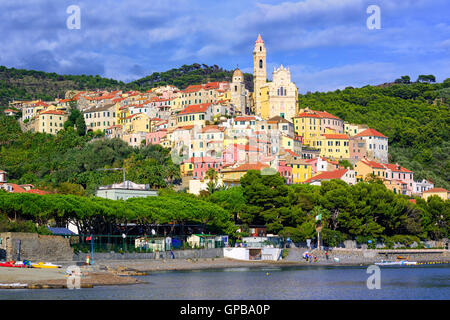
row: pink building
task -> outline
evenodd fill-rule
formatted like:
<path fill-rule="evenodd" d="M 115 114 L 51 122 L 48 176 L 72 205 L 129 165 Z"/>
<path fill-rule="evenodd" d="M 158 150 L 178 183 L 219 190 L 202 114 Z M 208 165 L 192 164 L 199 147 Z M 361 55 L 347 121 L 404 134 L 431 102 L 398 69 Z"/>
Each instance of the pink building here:
<path fill-rule="evenodd" d="M 146 145 L 155 144 L 160 144 L 163 139 L 167 136 L 167 129 L 164 129 L 154 132 L 147 133 L 146 138 Z"/>
<path fill-rule="evenodd" d="M 411 195 L 414 191 L 414 172 L 406 169 L 397 164 L 390 164 L 384 163 L 382 164 L 386 169 L 386 179 L 391 180 L 398 180 L 407 184 L 407 195 Z"/>
<path fill-rule="evenodd" d="M 207 157 L 191 157 L 190 161 L 193 165 L 193 178 L 203 180 L 206 176 L 206 172 L 211 168 L 212 168 L 218 172 L 220 172 L 223 166 L 223 162 L 221 158 Z"/>
<path fill-rule="evenodd" d="M 350 138 L 349 143 L 349 151 L 350 157 L 351 159 L 360 160 L 367 156 L 366 144 L 366 140 L 364 138 L 360 137 L 355 137 L 355 136 Z"/>
<path fill-rule="evenodd" d="M 281 174 L 280 175 L 286 179 L 286 184 L 292 184 L 293 180 L 292 173 L 292 167 L 287 165 L 285 160 L 279 160 L 278 165 L 277 171 Z"/>

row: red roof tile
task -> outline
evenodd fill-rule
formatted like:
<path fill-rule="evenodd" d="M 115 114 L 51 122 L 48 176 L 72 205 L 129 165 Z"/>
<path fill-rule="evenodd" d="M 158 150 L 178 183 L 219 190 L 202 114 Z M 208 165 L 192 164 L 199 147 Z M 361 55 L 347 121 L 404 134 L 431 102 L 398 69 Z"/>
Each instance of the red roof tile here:
<path fill-rule="evenodd" d="M 449 191 L 443 188 L 434 188 L 430 189 L 426 191 L 423 192 L 425 193 L 430 193 L 445 192 L 449 192 Z"/>
<path fill-rule="evenodd" d="M 345 134 L 322 134 L 322 136 L 323 136 L 327 139 L 349 139 L 349 136 Z"/>
<path fill-rule="evenodd" d="M 206 112 L 206 111 L 211 104 L 212 103 L 202 103 L 204 104 L 191 105 L 187 107 L 178 113 L 181 114 L 200 113 L 202 113 Z"/>
<path fill-rule="evenodd" d="M 247 163 L 241 165 L 236 168 L 231 169 L 230 171 L 237 172 L 235 171 L 240 171 L 257 170 L 261 170 L 264 168 L 268 168 L 269 166 L 269 165 L 261 163 L 251 163 L 253 164 Z"/>
<path fill-rule="evenodd" d="M 308 182 L 309 182 L 317 180 L 324 180 L 339 179 L 349 170 L 347 169 L 337 169 L 339 170 L 329 171 L 323 172 L 305 181 Z"/>
<path fill-rule="evenodd" d="M 396 172 L 400 172 L 411 173 L 414 171 L 411 171 L 398 165 L 394 164 L 383 164 L 384 166 L 385 167 L 392 171 Z"/>
<path fill-rule="evenodd" d="M 237 117 L 233 120 L 236 121 L 249 121 L 256 120 L 256 117 L 249 116 L 245 117 L 246 116 L 240 116 L 242 117 Z"/>
<path fill-rule="evenodd" d="M 308 117 L 318 118 L 335 119 L 341 120 L 340 118 L 329 113 L 325 111 L 322 111 L 310 110 L 307 112 L 303 112 L 295 116 L 295 118 Z"/>
<path fill-rule="evenodd" d="M 354 136 L 357 137 L 374 136 L 386 138 L 389 138 L 374 129 L 370 129 L 370 128 L 361 132 Z"/>
<path fill-rule="evenodd" d="M 50 111 L 45 111 L 40 113 L 41 115 L 44 114 L 48 114 L 61 115 L 65 115 L 66 113 L 62 111 L 56 110 L 48 110 Z"/>

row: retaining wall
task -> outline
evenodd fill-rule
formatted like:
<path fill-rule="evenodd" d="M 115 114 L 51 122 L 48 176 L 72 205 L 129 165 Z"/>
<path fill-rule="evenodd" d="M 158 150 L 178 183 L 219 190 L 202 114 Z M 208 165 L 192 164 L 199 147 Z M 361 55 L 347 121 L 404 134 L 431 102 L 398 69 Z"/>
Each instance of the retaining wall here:
<path fill-rule="evenodd" d="M 5 233 L 0 233 L 1 244 L 0 245 L 0 259 L 8 260 L 17 260 L 17 240 L 21 240 L 20 251 L 20 260 L 28 260 L 36 262 L 41 261 L 54 262 L 59 261 L 63 261 L 72 259 L 73 253 L 73 249 L 70 247 L 69 240 L 60 236 L 45 235 L 41 235 L 34 233 L 22 233 L 9 232 Z"/>

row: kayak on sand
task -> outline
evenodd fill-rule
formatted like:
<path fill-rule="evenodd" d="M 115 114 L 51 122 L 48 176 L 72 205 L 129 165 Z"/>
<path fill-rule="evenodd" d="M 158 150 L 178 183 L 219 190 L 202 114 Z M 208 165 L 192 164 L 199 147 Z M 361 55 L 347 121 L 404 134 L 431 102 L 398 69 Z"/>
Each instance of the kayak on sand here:
<path fill-rule="evenodd" d="M 34 268 L 40 268 L 44 269 L 51 268 L 60 268 L 63 266 L 50 263 L 39 262 L 37 263 L 31 263 L 31 266 Z"/>

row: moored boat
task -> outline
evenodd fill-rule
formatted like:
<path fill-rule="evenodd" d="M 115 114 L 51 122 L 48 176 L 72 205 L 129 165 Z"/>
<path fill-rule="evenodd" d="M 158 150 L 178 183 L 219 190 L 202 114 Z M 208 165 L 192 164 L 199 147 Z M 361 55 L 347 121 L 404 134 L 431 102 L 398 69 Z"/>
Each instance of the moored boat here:
<path fill-rule="evenodd" d="M 18 261 L 10 260 L 12 261 L 8 261 L 0 263 L 0 267 L 13 267 L 20 268 L 29 267 L 22 262 L 23 261 Z"/>
<path fill-rule="evenodd" d="M 63 266 L 45 262 L 39 262 L 37 263 L 31 263 L 31 266 L 34 268 L 48 269 L 51 268 L 60 268 Z"/>
<path fill-rule="evenodd" d="M 383 260 L 380 262 L 373 263 L 376 265 L 383 266 L 401 266 L 416 265 L 417 263 L 418 262 L 402 261 L 385 261 Z"/>

